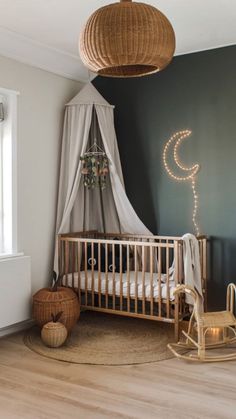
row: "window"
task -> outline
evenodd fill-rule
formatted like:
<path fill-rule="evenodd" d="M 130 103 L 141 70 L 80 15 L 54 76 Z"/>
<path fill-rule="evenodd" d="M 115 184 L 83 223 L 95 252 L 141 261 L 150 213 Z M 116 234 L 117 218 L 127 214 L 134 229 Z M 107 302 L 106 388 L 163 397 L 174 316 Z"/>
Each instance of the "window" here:
<path fill-rule="evenodd" d="M 16 140 L 17 106 L 17 92 L 6 89 L 0 88 L 0 168 L 0 255 L 9 255 L 17 252 L 17 237 L 16 220 L 17 216 L 16 209 Z"/>

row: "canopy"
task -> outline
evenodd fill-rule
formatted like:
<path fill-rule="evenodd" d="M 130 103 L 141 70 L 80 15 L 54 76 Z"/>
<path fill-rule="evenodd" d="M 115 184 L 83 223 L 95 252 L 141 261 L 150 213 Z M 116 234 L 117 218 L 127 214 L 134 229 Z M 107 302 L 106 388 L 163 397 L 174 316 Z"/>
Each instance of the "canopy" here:
<path fill-rule="evenodd" d="M 127 233 L 148 235 L 152 234 L 144 225 L 135 212 L 126 194 L 122 172 L 114 124 L 113 108 L 100 94 L 90 82 L 66 105 L 63 133 L 60 174 L 56 228 L 56 234 L 89 230 L 97 230 L 101 232 Z M 99 187 L 89 191 L 83 184 L 80 158 L 93 142 L 95 137 L 105 152 L 109 160 L 109 174 L 106 188 L 102 191 Z"/>

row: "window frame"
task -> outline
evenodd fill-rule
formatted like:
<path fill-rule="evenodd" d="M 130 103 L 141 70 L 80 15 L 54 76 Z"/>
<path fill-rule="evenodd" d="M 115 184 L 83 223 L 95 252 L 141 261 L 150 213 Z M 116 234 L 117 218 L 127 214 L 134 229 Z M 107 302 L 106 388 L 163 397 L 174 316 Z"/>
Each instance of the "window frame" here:
<path fill-rule="evenodd" d="M 4 233 L 4 237 L 0 246 L 0 259 L 18 255 L 17 224 L 17 99 L 20 92 L 0 87 L 0 95 L 4 108 L 4 121 L 0 123 L 2 126 L 3 132 L 1 149 L 3 153 L 3 181 L 0 180 L 3 191 L 3 197 L 5 197 L 3 204 L 2 222 Z M 7 228 L 9 232 L 7 236 L 6 232 Z M 6 199 L 6 194 L 10 197 Z"/>

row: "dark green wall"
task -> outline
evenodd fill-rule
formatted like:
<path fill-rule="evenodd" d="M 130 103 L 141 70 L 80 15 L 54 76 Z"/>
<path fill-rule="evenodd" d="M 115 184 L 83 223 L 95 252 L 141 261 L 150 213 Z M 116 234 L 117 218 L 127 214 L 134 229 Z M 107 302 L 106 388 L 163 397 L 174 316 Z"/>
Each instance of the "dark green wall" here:
<path fill-rule="evenodd" d="M 200 200 L 199 221 L 202 233 L 210 236 L 209 289 L 209 308 L 224 306 L 225 287 L 230 280 L 236 282 L 236 120 L 236 46 L 175 57 L 171 64 L 161 73 L 143 78 L 129 79 L 113 79 L 97 77 L 94 81 L 94 85 L 109 102 L 115 105 L 115 122 L 121 158 L 128 195 L 136 211 L 145 224 L 155 233 L 173 235 L 179 235 L 193 231 L 191 222 L 192 206 L 191 188 L 189 183 L 176 183 L 168 177 L 163 167 L 162 158 L 163 147 L 168 138 L 176 131 L 188 128 L 193 131 L 192 137 L 182 144 L 179 150 L 181 159 L 187 165 L 198 162 L 202 166 L 198 178 L 198 191 Z"/>

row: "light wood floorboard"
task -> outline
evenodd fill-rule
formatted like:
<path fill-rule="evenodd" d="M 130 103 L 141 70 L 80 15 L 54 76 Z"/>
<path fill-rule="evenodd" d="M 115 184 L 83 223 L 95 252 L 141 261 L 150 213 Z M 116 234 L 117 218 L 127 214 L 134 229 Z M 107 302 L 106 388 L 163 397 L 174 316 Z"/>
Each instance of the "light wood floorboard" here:
<path fill-rule="evenodd" d="M 23 333 L 0 339 L 0 419 L 14 418 L 35 419 L 78 419 L 122 418 L 159 419 L 200 419 L 236 419 L 236 362 L 205 364 L 184 363 L 175 359 L 149 364 L 134 366 L 112 367 L 69 364 L 41 357 L 24 346 L 22 339 Z"/>

